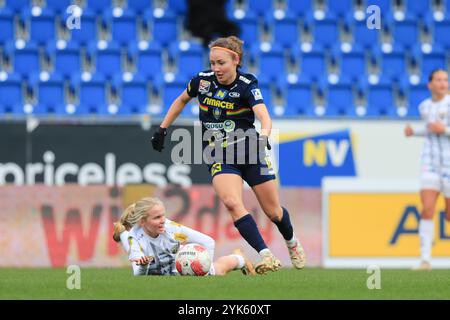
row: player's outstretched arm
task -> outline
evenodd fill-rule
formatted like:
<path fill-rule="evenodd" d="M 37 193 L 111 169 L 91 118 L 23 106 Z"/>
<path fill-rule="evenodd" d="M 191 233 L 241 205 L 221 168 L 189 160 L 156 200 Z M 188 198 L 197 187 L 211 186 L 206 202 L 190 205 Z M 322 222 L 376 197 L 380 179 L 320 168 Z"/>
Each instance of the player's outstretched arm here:
<path fill-rule="evenodd" d="M 171 105 L 160 126 L 157 130 L 153 135 L 151 139 L 152 146 L 154 150 L 161 152 L 163 150 L 165 137 L 167 134 L 167 129 L 179 115 L 182 111 L 191 98 L 187 93 L 185 89 L 182 94 L 177 97 Z"/>

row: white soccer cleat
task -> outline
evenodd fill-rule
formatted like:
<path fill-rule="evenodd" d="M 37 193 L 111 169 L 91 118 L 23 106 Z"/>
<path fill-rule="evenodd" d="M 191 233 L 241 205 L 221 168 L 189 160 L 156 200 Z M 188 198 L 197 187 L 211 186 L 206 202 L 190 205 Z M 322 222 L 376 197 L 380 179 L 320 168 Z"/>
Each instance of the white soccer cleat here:
<path fill-rule="evenodd" d="M 425 261 L 421 261 L 419 265 L 415 267 L 414 267 L 411 269 L 415 271 L 432 270 L 431 264 L 429 262 Z"/>
<path fill-rule="evenodd" d="M 269 271 L 270 271 L 274 272 L 279 270 L 281 266 L 281 264 L 280 260 L 275 257 L 271 252 L 266 252 L 262 255 L 262 259 L 255 267 L 255 269 L 256 273 L 261 274 L 265 274 Z"/>
<path fill-rule="evenodd" d="M 306 263 L 306 256 L 304 250 L 302 246 L 298 240 L 296 240 L 296 244 L 294 246 L 290 247 L 288 245 L 288 249 L 292 264 L 296 269 L 303 269 Z"/>

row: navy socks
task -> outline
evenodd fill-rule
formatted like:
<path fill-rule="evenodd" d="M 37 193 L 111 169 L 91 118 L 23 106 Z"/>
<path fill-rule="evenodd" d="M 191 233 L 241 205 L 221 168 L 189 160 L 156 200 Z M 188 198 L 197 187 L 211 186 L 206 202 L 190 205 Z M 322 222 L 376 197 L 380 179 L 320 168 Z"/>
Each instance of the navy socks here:
<path fill-rule="evenodd" d="M 247 241 L 249 245 L 253 247 L 257 252 L 259 252 L 264 249 L 267 249 L 267 246 L 264 241 L 257 227 L 256 223 L 251 214 L 246 214 L 246 215 L 235 221 L 234 224 L 243 238 Z"/>

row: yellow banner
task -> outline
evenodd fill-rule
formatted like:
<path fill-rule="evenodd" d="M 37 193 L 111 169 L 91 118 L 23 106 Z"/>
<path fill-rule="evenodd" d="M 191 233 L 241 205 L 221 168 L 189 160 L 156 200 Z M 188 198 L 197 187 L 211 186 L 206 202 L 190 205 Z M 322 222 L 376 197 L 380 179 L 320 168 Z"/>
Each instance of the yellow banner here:
<path fill-rule="evenodd" d="M 418 230 L 418 225 L 421 207 L 419 195 L 415 193 L 339 193 L 331 192 L 328 199 L 329 213 L 328 217 L 329 235 L 329 257 L 416 257 L 420 254 Z M 444 202 L 440 196 L 434 217 L 434 245 L 432 251 L 433 257 L 448 257 L 450 253 L 450 223 L 445 221 Z"/>

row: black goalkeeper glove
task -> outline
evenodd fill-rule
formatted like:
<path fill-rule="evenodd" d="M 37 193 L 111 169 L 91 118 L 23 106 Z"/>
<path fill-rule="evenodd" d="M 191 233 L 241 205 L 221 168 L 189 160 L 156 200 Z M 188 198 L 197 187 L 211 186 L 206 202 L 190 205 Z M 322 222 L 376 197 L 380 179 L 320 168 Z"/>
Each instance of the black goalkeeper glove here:
<path fill-rule="evenodd" d="M 267 147 L 268 150 L 271 150 L 271 145 L 270 145 L 268 136 L 264 135 L 260 135 L 258 139 L 259 139 L 259 143 L 262 144 L 263 148 L 266 147 Z"/>
<path fill-rule="evenodd" d="M 164 143 L 165 137 L 167 134 L 167 129 L 165 128 L 159 127 L 158 129 L 153 135 L 151 139 L 152 146 L 154 150 L 156 150 L 160 152 L 162 151 L 164 147 Z"/>

